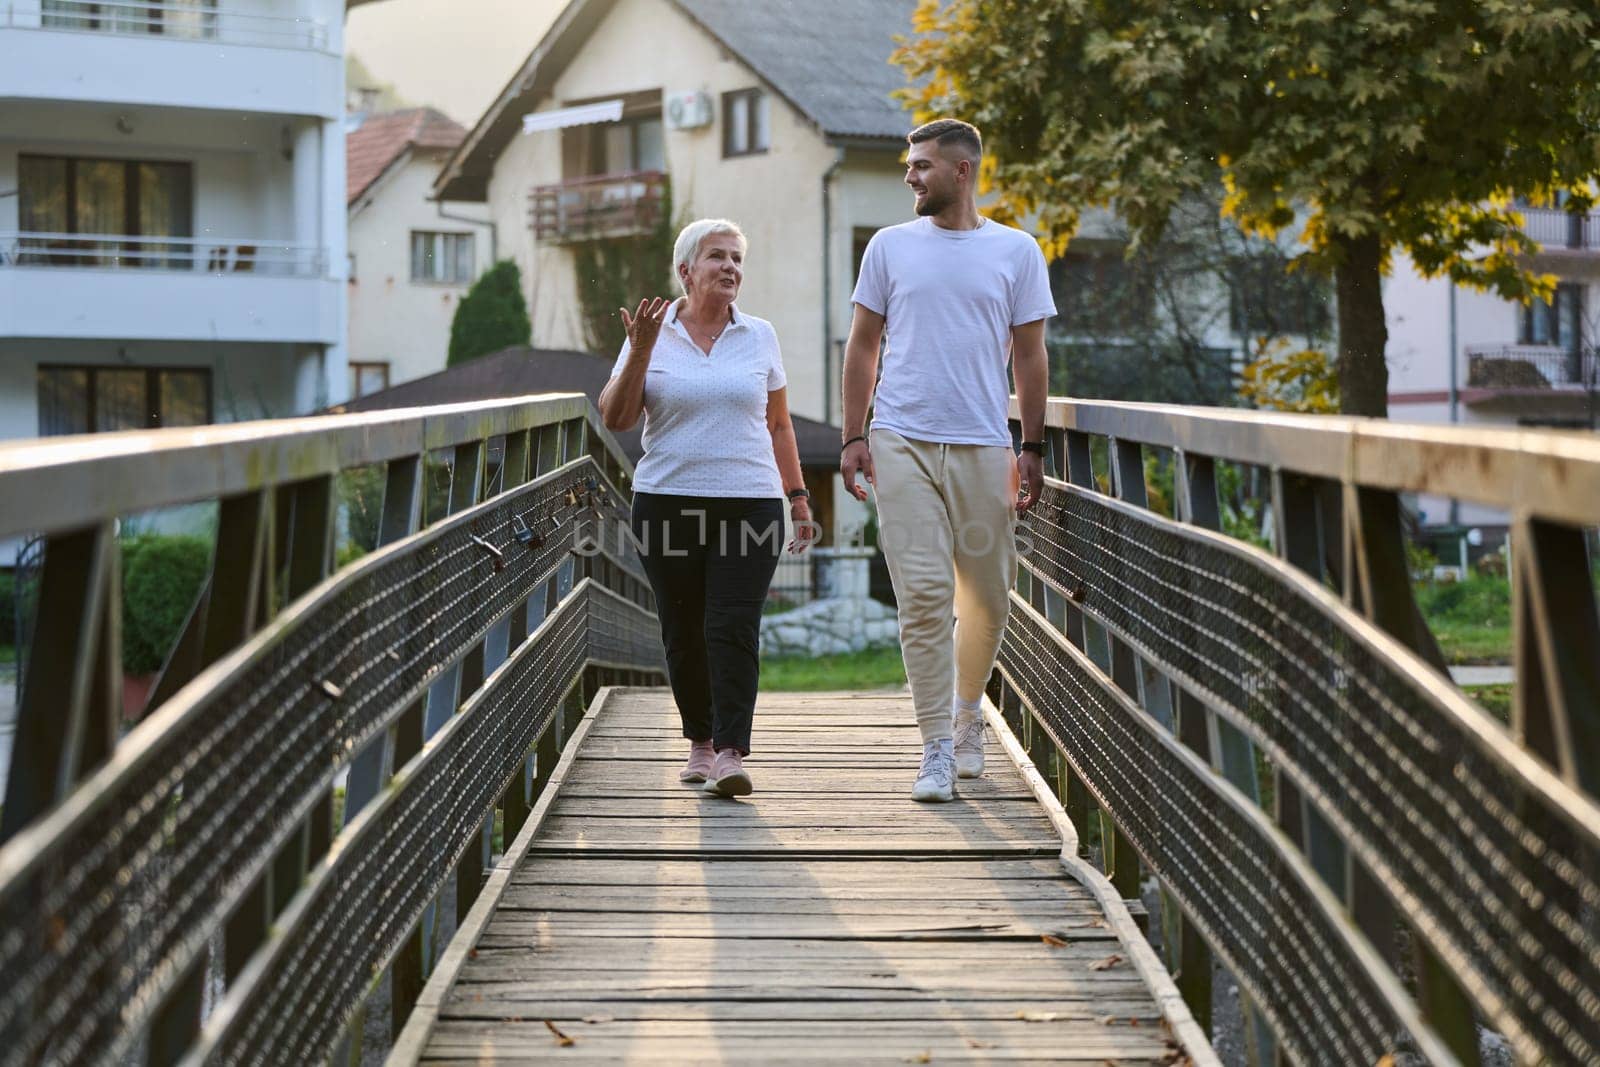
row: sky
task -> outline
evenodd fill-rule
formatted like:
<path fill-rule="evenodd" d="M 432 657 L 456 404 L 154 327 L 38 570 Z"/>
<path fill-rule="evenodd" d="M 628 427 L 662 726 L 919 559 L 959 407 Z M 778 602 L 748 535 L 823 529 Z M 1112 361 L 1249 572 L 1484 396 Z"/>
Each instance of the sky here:
<path fill-rule="evenodd" d="M 434 106 L 470 128 L 509 80 L 565 4 L 565 0 L 384 0 L 352 9 L 347 20 L 346 46 L 380 82 L 389 82 L 409 104 Z"/>

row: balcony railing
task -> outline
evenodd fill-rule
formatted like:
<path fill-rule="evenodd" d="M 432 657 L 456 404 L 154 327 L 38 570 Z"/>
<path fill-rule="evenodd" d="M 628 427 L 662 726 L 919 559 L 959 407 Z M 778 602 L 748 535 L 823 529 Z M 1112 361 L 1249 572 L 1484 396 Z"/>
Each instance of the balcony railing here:
<path fill-rule="evenodd" d="M 1525 208 L 1521 210 L 1524 219 L 1523 232 L 1546 249 L 1600 250 L 1600 216 L 1574 214 L 1560 209 L 1539 209 Z"/>
<path fill-rule="evenodd" d="M 4 5 L 5 27 L 103 33 L 132 36 L 208 41 L 272 47 L 326 49 L 328 45 L 327 27 L 321 20 L 300 16 L 242 13 L 219 7 L 214 0 L 198 0 L 188 3 L 144 3 L 121 0 L 11 0 Z"/>
<path fill-rule="evenodd" d="M 648 171 L 577 179 L 534 188 L 530 194 L 531 225 L 538 240 L 558 243 L 637 235 L 648 231 L 659 224 L 665 196 L 666 176 L 661 172 Z"/>
<path fill-rule="evenodd" d="M 1493 345 L 1467 347 L 1469 388 L 1504 390 L 1543 390 L 1594 385 L 1597 375 L 1597 360 L 1594 351 L 1572 351 L 1554 346 Z"/>
<path fill-rule="evenodd" d="M 315 277 L 325 274 L 327 254 L 323 248 L 275 243 L 254 239 L 186 238 L 163 236 L 99 235 L 33 232 L 0 233 L 0 268 L 24 267 L 201 271 L 212 273 L 249 273 L 274 276 Z"/>

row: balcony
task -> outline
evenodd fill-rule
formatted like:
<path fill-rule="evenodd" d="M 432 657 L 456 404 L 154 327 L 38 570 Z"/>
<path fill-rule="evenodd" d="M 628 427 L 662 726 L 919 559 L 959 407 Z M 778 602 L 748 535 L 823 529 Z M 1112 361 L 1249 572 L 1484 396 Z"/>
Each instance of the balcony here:
<path fill-rule="evenodd" d="M 1469 406 L 1485 410 L 1521 413 L 1577 413 L 1585 410 L 1600 381 L 1600 362 L 1594 350 L 1572 351 L 1554 346 L 1518 345 L 1467 346 L 1467 387 L 1461 396 Z"/>
<path fill-rule="evenodd" d="M 326 250 L 267 240 L 0 232 L 0 336 L 282 342 L 333 344 L 339 340 L 339 284 L 328 279 Z"/>
<path fill-rule="evenodd" d="M 1560 209 L 1524 208 L 1520 210 L 1524 218 L 1523 231 L 1528 237 L 1540 244 L 1543 252 L 1578 252 L 1593 254 L 1600 250 L 1600 216 L 1574 214 Z"/>
<path fill-rule="evenodd" d="M 129 36 L 146 39 L 151 37 L 273 47 L 324 50 L 328 47 L 328 29 L 322 21 L 301 16 L 258 14 L 220 8 L 215 0 L 186 3 L 144 3 L 127 0 L 45 0 L 35 3 L 11 3 L 7 7 L 4 25 L 10 27 Z"/>
<path fill-rule="evenodd" d="M 330 28 L 318 18 L 239 11 L 226 1 L 139 3 L 126 0 L 10 0 L 0 8 L 0 53 L 8 59 L 0 68 L 0 98 L 92 102 L 131 106 L 184 107 L 338 117 L 343 109 L 341 60 Z"/>
<path fill-rule="evenodd" d="M 538 241 L 560 244 L 641 235 L 660 224 L 666 189 L 666 175 L 658 170 L 583 178 L 534 188 L 530 194 L 530 214 L 532 228 Z"/>

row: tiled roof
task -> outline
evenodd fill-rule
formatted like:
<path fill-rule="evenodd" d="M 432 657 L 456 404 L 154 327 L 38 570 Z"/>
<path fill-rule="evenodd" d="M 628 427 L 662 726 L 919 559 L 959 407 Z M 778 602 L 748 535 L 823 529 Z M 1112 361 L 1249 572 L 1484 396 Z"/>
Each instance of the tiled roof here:
<path fill-rule="evenodd" d="M 359 198 L 408 147 L 454 149 L 465 136 L 465 128 L 437 110 L 423 107 L 372 115 L 346 137 L 347 174 L 347 205 Z"/>
<path fill-rule="evenodd" d="M 674 0 L 686 12 L 811 119 L 826 135 L 899 139 L 912 129 L 911 116 L 890 94 L 907 84 L 903 71 L 889 62 L 897 34 L 910 37 L 915 0 Z"/>

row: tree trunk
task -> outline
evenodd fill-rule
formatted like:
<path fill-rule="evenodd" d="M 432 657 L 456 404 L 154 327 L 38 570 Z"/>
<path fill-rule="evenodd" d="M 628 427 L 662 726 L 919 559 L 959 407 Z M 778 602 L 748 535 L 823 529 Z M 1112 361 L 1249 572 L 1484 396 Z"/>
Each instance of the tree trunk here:
<path fill-rule="evenodd" d="M 1365 236 L 1338 241 L 1344 255 L 1335 273 L 1339 340 L 1338 371 L 1342 413 L 1386 417 L 1388 377 L 1385 355 L 1387 332 L 1381 284 L 1383 251 L 1377 236 Z"/>

